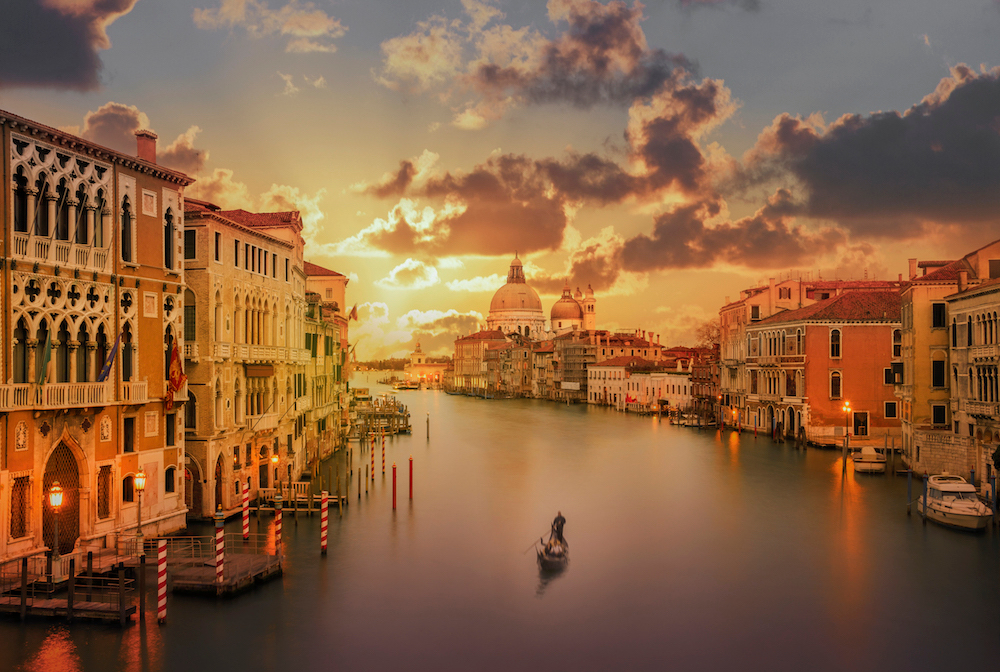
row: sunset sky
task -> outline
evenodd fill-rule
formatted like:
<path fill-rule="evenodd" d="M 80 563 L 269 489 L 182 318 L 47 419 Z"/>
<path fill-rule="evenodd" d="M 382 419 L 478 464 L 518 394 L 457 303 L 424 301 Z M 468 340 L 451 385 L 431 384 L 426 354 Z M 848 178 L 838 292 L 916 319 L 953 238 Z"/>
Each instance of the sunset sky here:
<path fill-rule="evenodd" d="M 516 249 L 548 312 L 564 282 L 597 290 L 598 328 L 640 328 L 663 334 L 665 344 L 691 344 L 694 328 L 743 288 L 791 273 L 827 278 L 894 278 L 907 270 L 907 258 L 951 259 L 1000 237 L 1000 4 L 995 0 L 669 0 L 647 3 L 541 0 L 363 0 L 3 0 L 0 27 L 0 108 L 134 154 L 136 127 L 152 128 L 159 136 L 159 161 L 198 178 L 186 195 L 251 210 L 301 209 L 305 221 L 306 259 L 349 275 L 348 304 L 358 303 L 361 321 L 350 328 L 359 359 L 409 352 L 417 339 L 433 354 L 450 354 L 455 336 L 475 330 Z"/>

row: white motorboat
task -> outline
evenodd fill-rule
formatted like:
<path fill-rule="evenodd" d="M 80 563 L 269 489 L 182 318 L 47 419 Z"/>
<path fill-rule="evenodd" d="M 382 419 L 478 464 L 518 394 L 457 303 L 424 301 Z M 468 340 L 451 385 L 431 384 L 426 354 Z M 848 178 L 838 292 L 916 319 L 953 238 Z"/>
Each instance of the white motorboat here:
<path fill-rule="evenodd" d="M 984 529 L 988 524 L 992 515 L 991 509 L 978 499 L 975 487 L 960 476 L 945 473 L 930 476 L 927 485 L 926 503 L 922 494 L 918 499 L 918 512 L 931 520 L 947 526 L 970 530 Z"/>
<path fill-rule="evenodd" d="M 870 446 L 864 446 L 853 453 L 853 459 L 854 471 L 857 473 L 884 473 L 886 468 L 886 456 Z"/>

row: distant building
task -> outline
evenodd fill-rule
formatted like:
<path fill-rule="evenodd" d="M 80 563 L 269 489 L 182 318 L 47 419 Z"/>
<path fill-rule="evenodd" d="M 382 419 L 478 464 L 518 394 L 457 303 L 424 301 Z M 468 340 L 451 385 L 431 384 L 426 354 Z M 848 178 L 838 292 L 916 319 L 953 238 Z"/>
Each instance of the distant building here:
<path fill-rule="evenodd" d="M 404 372 L 407 380 L 421 383 L 428 387 L 441 387 L 444 372 L 449 367 L 449 362 L 430 362 L 426 354 L 422 352 L 419 341 L 410 356 L 410 361 L 404 365 Z"/>

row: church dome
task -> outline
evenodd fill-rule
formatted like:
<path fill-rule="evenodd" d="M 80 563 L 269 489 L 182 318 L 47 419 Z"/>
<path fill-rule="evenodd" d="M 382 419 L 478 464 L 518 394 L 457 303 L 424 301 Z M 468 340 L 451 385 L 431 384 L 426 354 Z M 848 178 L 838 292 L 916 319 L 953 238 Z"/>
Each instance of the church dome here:
<path fill-rule="evenodd" d="M 542 304 L 537 292 L 526 283 L 521 262 L 516 256 L 511 264 L 507 279 L 507 283 L 498 289 L 494 295 L 490 305 L 490 312 L 510 310 L 518 310 L 543 311 Z"/>
<path fill-rule="evenodd" d="M 561 320 L 583 320 L 583 311 L 579 302 L 573 298 L 571 290 L 567 284 L 563 290 L 562 297 L 553 305 L 550 318 L 552 321 Z"/>

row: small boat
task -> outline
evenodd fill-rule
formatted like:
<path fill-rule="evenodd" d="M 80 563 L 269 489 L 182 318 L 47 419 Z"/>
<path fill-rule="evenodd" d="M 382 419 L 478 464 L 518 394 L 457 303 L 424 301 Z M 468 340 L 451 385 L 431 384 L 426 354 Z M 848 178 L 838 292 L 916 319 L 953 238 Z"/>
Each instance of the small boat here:
<path fill-rule="evenodd" d="M 554 571 L 563 569 L 568 564 L 568 541 L 557 539 L 554 534 L 550 534 L 549 541 L 536 551 L 540 568 L 547 571 Z"/>
<path fill-rule="evenodd" d="M 947 526 L 968 530 L 980 530 L 987 526 L 992 516 L 992 510 L 979 500 L 975 487 L 960 476 L 943 473 L 929 477 L 926 487 L 926 500 L 923 494 L 918 499 L 918 512 L 931 520 Z"/>
<path fill-rule="evenodd" d="M 853 459 L 854 471 L 857 473 L 884 473 L 886 468 L 886 456 L 870 446 L 864 446 L 853 453 Z"/>

